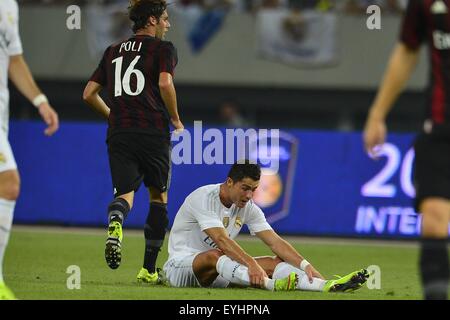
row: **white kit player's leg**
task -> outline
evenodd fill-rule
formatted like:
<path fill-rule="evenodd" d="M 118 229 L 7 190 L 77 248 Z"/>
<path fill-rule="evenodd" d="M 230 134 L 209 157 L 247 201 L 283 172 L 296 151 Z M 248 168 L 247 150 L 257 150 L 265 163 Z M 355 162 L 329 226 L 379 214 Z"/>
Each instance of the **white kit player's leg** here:
<path fill-rule="evenodd" d="M 291 273 L 291 272 L 295 272 L 298 276 L 297 290 L 312 291 L 323 291 L 326 281 L 318 278 L 313 278 L 312 284 L 310 283 L 308 277 L 305 272 L 300 269 L 293 266 L 285 262 L 281 262 L 275 267 L 272 278 L 275 279 L 280 279 L 285 277 Z"/>
<path fill-rule="evenodd" d="M 367 280 L 369 276 L 369 274 L 366 269 L 361 269 L 350 273 L 342 277 L 332 280 L 322 280 L 322 279 L 313 277 L 313 281 L 309 283 L 309 279 L 305 272 L 285 262 L 281 262 L 275 267 L 272 278 L 276 280 L 284 277 L 293 272 L 298 275 L 298 281 L 296 287 L 297 290 L 310 291 L 333 292 L 351 292 L 360 289 Z"/>
<path fill-rule="evenodd" d="M 247 287 L 251 285 L 248 273 L 248 268 L 231 259 L 225 255 L 222 255 L 218 260 L 216 265 L 216 269 L 219 274 L 225 279 L 231 283 Z M 274 280 L 267 278 L 265 282 L 265 289 L 270 290 L 274 290 Z"/>
<path fill-rule="evenodd" d="M 244 266 L 224 255 L 218 259 L 216 266 L 216 270 L 222 278 L 234 284 L 235 284 L 247 287 L 251 286 L 248 272 L 248 268 Z M 291 273 L 282 278 L 276 279 L 265 278 L 264 285 L 264 289 L 274 291 L 291 291 L 296 289 L 298 281 L 298 277 L 295 272 L 291 272 Z"/>
<path fill-rule="evenodd" d="M 0 284 L 3 283 L 3 260 L 7 245 L 10 234 L 12 224 L 14 207 L 16 202 L 0 198 Z"/>
<path fill-rule="evenodd" d="M 6 137 L 7 135 L 5 132 L 0 130 L 0 183 L 2 187 L 0 189 L 0 299 L 14 299 L 14 295 L 9 290 L 4 283 L 3 274 L 3 262 L 6 249 L 10 235 L 15 205 L 19 190 L 19 180 L 17 172 L 17 166 L 9 143 Z"/>

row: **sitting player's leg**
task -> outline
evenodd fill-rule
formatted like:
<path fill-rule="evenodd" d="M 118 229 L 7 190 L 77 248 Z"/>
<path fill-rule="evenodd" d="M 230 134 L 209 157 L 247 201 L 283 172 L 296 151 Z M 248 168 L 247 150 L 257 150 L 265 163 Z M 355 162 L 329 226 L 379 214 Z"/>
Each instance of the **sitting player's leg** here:
<path fill-rule="evenodd" d="M 219 275 L 224 279 L 235 285 L 246 287 L 252 286 L 250 280 L 247 267 L 231 259 L 225 255 L 219 250 L 209 250 L 209 251 L 198 254 L 193 261 L 193 270 L 200 284 L 206 287 L 211 285 Z M 295 286 L 297 278 L 294 272 L 283 279 L 274 280 L 266 277 L 263 288 L 269 290 L 281 290 L 285 291 L 295 289 Z"/>
<path fill-rule="evenodd" d="M 325 285 L 326 281 L 319 278 L 313 278 L 313 282 L 309 282 L 308 277 L 305 272 L 300 269 L 293 266 L 285 262 L 280 259 L 271 258 L 276 261 L 278 260 L 280 261 L 277 265 L 273 267 L 273 273 L 272 277 L 275 279 L 284 278 L 288 273 L 295 272 L 298 276 L 297 290 L 312 291 L 321 291 Z M 261 260 L 257 260 L 259 264 Z"/>
<path fill-rule="evenodd" d="M 279 264 L 283 262 L 283 260 L 277 256 L 261 256 L 259 257 L 255 257 L 255 259 L 258 263 L 265 271 L 269 278 L 273 278 L 273 275 L 276 268 Z M 287 276 L 290 272 L 288 272 L 282 277 L 276 277 L 279 278 L 283 278 Z"/>
<path fill-rule="evenodd" d="M 369 277 L 369 272 L 365 269 L 361 269 L 350 273 L 345 276 L 332 280 L 327 280 L 324 287 L 322 289 L 323 292 L 351 292 L 361 288 L 366 282 Z"/>
<path fill-rule="evenodd" d="M 168 282 L 173 287 L 209 287 L 214 281 L 214 280 L 218 275 L 215 269 L 214 263 L 221 254 L 219 250 L 211 250 L 206 252 L 189 254 L 185 256 L 172 258 L 165 262 L 163 269 Z M 193 260 L 200 256 L 196 263 L 196 273 L 194 273 L 193 264 Z M 218 257 L 213 258 L 214 254 Z M 226 287 L 222 285 L 221 287 Z"/>
<path fill-rule="evenodd" d="M 368 277 L 368 272 L 364 269 L 353 272 L 343 277 L 333 280 L 325 280 L 314 277 L 312 282 L 310 282 L 308 277 L 305 272 L 283 261 L 278 257 L 260 257 L 255 258 L 258 262 L 268 273 L 272 272 L 272 279 L 280 279 L 284 278 L 291 273 L 294 272 L 298 275 L 298 280 L 296 289 L 304 291 L 335 292 L 339 291 L 346 292 L 353 291 L 360 288 L 366 281 Z"/>
<path fill-rule="evenodd" d="M 159 192 L 159 190 L 150 186 L 149 190 L 151 202 L 149 211 L 144 228 L 145 244 L 145 249 L 143 266 L 137 275 L 137 279 L 139 282 L 143 282 L 155 284 L 162 282 L 157 271 L 156 264 L 157 258 L 163 244 L 169 221 L 167 209 L 167 192 Z"/>
<path fill-rule="evenodd" d="M 217 249 L 213 249 L 199 254 L 194 258 L 192 265 L 193 271 L 198 281 L 202 287 L 210 287 L 219 275 L 219 274 L 216 268 L 217 262 L 222 255 L 223 257 L 223 252 Z"/>

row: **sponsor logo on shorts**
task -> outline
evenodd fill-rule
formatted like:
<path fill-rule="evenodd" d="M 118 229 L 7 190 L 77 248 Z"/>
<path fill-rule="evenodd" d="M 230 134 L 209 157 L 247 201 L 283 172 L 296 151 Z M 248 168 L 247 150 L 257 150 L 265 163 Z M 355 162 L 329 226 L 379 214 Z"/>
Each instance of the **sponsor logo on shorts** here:
<path fill-rule="evenodd" d="M 0 153 L 0 163 L 6 163 L 6 158 L 4 154 Z"/>

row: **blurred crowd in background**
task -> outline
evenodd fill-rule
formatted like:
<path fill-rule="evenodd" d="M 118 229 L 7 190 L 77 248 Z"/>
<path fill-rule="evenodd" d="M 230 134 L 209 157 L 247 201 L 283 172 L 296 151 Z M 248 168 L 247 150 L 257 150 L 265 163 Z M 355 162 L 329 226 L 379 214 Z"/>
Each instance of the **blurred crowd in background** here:
<path fill-rule="evenodd" d="M 171 17 L 191 52 L 182 51 L 181 56 L 189 54 L 208 59 L 208 46 L 214 41 L 227 41 L 228 37 L 216 39 L 224 31 L 229 13 L 237 13 L 232 22 L 245 19 L 248 12 L 252 22 L 241 25 L 254 34 L 247 51 L 253 50 L 253 58 L 259 62 L 263 60 L 287 65 L 296 69 L 321 69 L 328 71 L 338 69 L 342 64 L 342 47 L 347 43 L 343 39 L 347 34 L 339 31 L 343 19 L 358 20 L 367 18 L 367 8 L 371 5 L 378 5 L 384 15 L 389 15 L 394 21 L 400 18 L 409 0 L 167 0 Z M 179 83 L 177 88 L 187 122 L 200 118 L 209 123 L 220 123 L 228 127 L 281 126 L 325 128 L 344 131 L 361 129 L 366 115 L 366 109 L 374 95 L 371 88 L 361 91 L 335 89 L 333 84 L 316 88 L 312 85 L 303 86 L 296 83 L 294 88 L 279 86 L 277 91 L 270 84 L 270 91 L 251 84 L 248 79 L 246 86 L 239 84 L 233 86 L 218 84 L 212 89 L 211 85 L 206 89 L 198 81 L 185 78 L 183 83 Z M 99 61 L 107 46 L 131 35 L 130 22 L 125 12 L 130 0 L 18 0 L 19 5 L 33 7 L 64 10 L 69 4 L 82 6 L 84 27 L 83 40 L 87 42 L 88 54 L 92 61 Z M 74 81 L 60 82 L 57 76 L 48 76 L 40 83 L 55 95 L 51 97 L 59 107 L 62 119 L 98 119 L 86 108 L 80 109 L 79 93 L 87 75 L 82 77 L 68 77 Z M 420 123 L 422 114 L 410 112 L 412 103 L 420 104 L 416 93 L 405 98 L 393 117 L 399 130 L 409 130 L 409 123 Z M 16 106 L 11 117 L 26 119 L 32 117 L 32 110 L 13 92 L 12 98 Z M 74 41 L 82 34 L 70 33 L 74 40 L 66 43 L 67 48 L 60 49 L 66 54 L 81 44 Z M 177 46 L 186 48 L 178 38 Z M 340 83 L 342 78 L 336 78 L 336 83 Z M 34 24 L 23 19 L 22 23 Z M 295 76 L 302 77 L 300 70 Z M 337 105 L 335 101 L 346 101 Z M 274 102 L 278 109 L 272 107 Z M 344 72 L 336 73 L 345 76 Z"/>
<path fill-rule="evenodd" d="M 184 8 L 197 7 L 205 9 L 219 8 L 228 8 L 235 11 L 252 13 L 256 12 L 261 8 L 284 8 L 307 9 L 316 9 L 322 11 L 326 11 L 333 10 L 350 14 L 365 14 L 368 6 L 373 5 L 377 5 L 381 8 L 383 12 L 398 14 L 402 12 L 406 6 L 408 0 L 180 0 L 178 1 L 169 1 L 167 3 L 176 2 L 177 6 Z M 81 6 L 94 3 L 109 5 L 112 4 L 126 4 L 129 0 L 34 0 L 18 0 L 19 4 L 34 5 L 69 5 L 73 4 Z"/>

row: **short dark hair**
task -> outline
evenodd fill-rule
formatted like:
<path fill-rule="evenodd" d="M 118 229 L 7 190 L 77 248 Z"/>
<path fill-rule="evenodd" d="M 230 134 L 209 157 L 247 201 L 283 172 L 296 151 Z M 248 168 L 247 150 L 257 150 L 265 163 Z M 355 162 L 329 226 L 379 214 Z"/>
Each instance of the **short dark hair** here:
<path fill-rule="evenodd" d="M 233 164 L 227 176 L 232 179 L 234 183 L 238 182 L 246 178 L 250 178 L 255 181 L 259 181 L 261 174 L 261 169 L 259 165 L 250 161 L 251 160 L 241 160 Z"/>
<path fill-rule="evenodd" d="M 165 0 L 131 0 L 129 8 L 129 17 L 134 23 L 132 29 L 134 33 L 141 29 L 145 28 L 150 17 L 153 16 L 159 21 L 160 17 L 167 8 L 167 4 Z"/>

